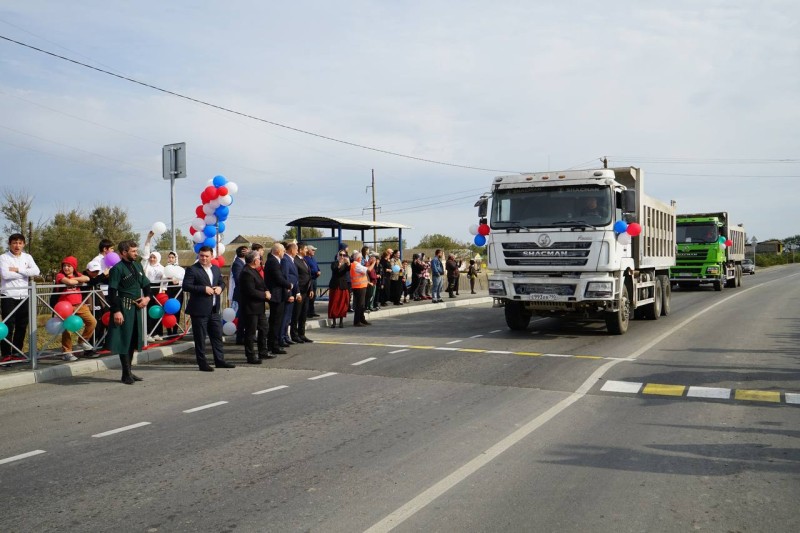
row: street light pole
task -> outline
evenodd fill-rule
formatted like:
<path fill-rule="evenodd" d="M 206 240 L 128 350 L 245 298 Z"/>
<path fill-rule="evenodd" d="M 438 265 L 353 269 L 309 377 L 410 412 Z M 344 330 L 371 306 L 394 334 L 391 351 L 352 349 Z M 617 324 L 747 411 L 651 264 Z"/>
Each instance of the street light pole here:
<path fill-rule="evenodd" d="M 756 251 L 758 240 L 755 236 L 753 236 L 750 241 L 753 249 L 753 263 L 755 266 L 756 262 Z"/>

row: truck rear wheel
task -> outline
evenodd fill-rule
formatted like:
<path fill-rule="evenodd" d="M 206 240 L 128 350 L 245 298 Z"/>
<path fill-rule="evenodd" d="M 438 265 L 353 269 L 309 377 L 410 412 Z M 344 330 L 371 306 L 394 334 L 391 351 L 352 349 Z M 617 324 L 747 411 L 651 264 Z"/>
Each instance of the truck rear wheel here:
<path fill-rule="evenodd" d="M 623 283 L 621 290 L 619 305 L 619 310 L 615 312 L 606 312 L 605 318 L 607 329 L 610 334 L 619 335 L 624 334 L 628 329 L 631 313 L 631 308 L 627 285 Z"/>
<path fill-rule="evenodd" d="M 531 313 L 525 309 L 521 302 L 511 301 L 507 301 L 504 308 L 505 312 L 505 317 L 507 325 L 511 330 L 518 331 L 526 330 L 530 322 L 531 317 Z"/>
<path fill-rule="evenodd" d="M 662 308 L 662 284 L 660 279 L 656 278 L 653 287 L 653 303 L 645 305 L 642 310 L 642 314 L 645 319 L 652 320 L 656 320 L 661 316 Z"/>
<path fill-rule="evenodd" d="M 660 276 L 662 285 L 662 295 L 661 316 L 668 316 L 671 310 L 671 291 L 672 285 L 668 276 Z"/>

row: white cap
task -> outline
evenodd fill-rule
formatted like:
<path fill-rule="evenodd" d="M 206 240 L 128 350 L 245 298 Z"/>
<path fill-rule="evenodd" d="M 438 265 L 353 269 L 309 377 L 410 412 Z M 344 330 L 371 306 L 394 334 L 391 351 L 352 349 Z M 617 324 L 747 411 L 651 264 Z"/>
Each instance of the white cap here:
<path fill-rule="evenodd" d="M 87 265 L 87 271 L 94 272 L 100 272 L 103 270 L 101 265 L 99 261 L 97 261 L 91 260 Z"/>

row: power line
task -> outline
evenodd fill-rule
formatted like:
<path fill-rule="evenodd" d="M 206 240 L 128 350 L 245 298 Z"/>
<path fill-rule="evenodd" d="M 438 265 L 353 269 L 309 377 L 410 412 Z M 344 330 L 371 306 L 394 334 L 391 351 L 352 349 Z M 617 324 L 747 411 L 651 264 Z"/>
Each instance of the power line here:
<path fill-rule="evenodd" d="M 6 36 L 0 35 L 1 39 L 38 52 L 114 77 L 167 94 L 212 108 L 303 134 L 346 145 L 389 155 L 438 165 L 482 171 L 495 172 L 516 172 L 516 171 L 492 169 L 444 162 L 410 155 L 369 146 L 324 135 L 262 118 L 229 108 L 192 97 L 166 89 L 97 67 L 10 38 Z"/>

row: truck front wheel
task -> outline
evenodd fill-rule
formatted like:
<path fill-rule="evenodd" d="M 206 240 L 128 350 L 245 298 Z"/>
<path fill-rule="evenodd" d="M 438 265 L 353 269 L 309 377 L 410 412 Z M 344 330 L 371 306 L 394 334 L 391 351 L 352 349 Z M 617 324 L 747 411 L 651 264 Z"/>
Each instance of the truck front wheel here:
<path fill-rule="evenodd" d="M 521 302 L 511 301 L 507 301 L 504 306 L 506 323 L 511 330 L 518 331 L 526 330 L 530 322 L 531 317 L 531 313 L 525 309 Z"/>
<path fill-rule="evenodd" d="M 627 285 L 624 283 L 622 284 L 618 311 L 614 312 L 606 312 L 605 318 L 607 329 L 610 334 L 619 335 L 626 333 L 630 322 L 631 308 Z"/>
<path fill-rule="evenodd" d="M 723 287 L 725 286 L 727 282 L 725 278 L 725 274 L 723 273 L 718 279 L 713 282 L 713 286 L 715 291 L 722 291 Z"/>

